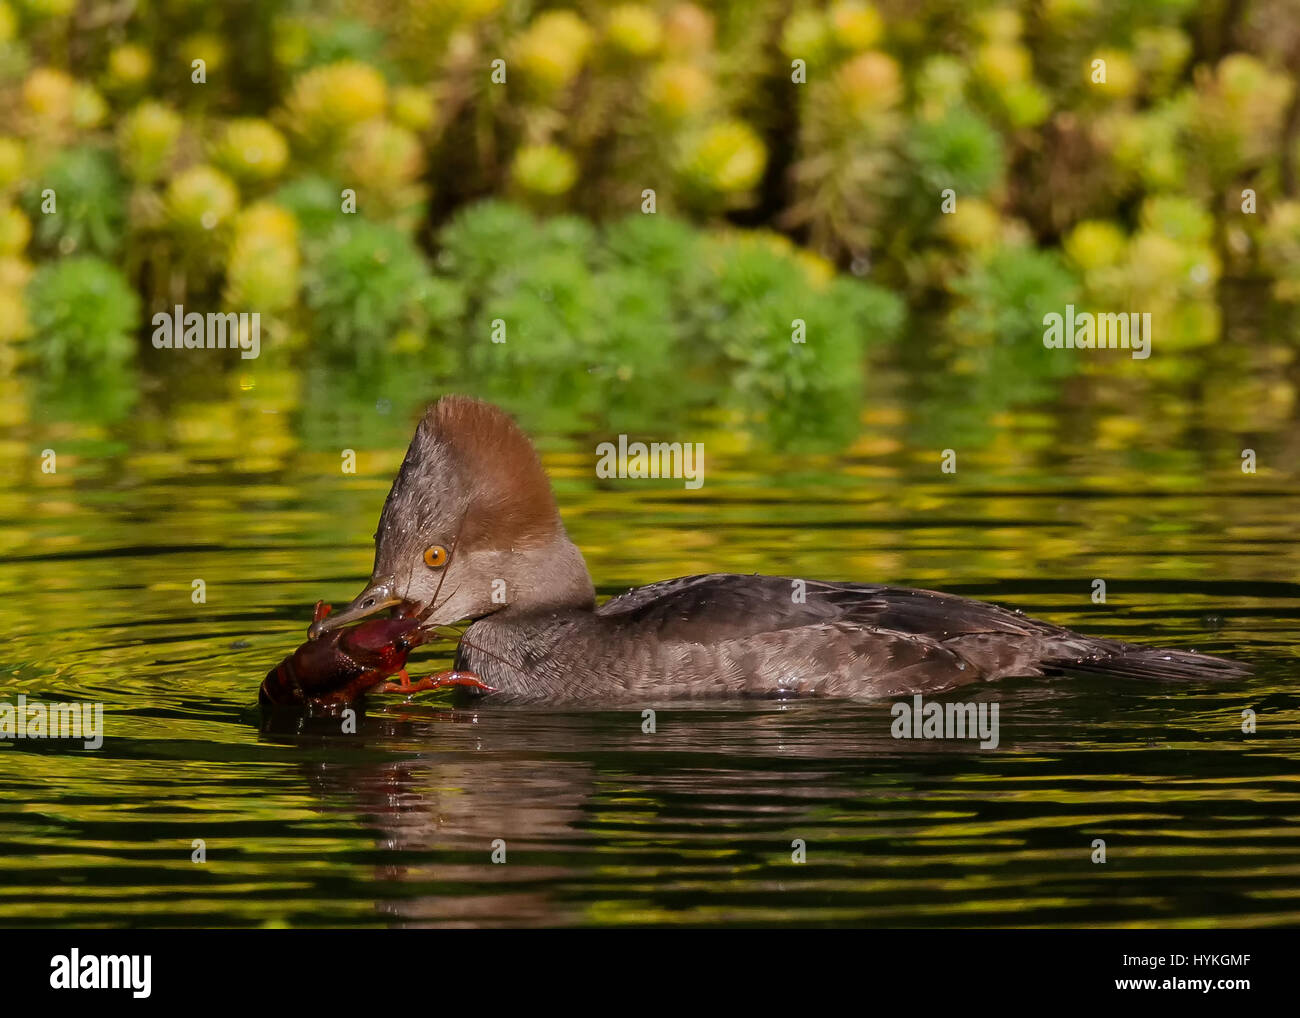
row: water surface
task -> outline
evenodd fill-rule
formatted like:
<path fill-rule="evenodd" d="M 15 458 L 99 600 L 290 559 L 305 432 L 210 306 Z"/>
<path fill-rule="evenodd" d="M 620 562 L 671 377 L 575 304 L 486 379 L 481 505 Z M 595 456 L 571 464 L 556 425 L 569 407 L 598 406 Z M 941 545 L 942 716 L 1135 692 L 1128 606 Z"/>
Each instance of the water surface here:
<path fill-rule="evenodd" d="M 59 741 L 0 743 L 0 923 L 7 925 L 777 924 L 1265 926 L 1300 922 L 1300 704 L 1294 634 L 1300 613 L 1296 431 L 1289 411 L 1234 423 L 1168 415 L 1157 398 L 1136 411 L 1119 392 L 982 417 L 976 444 L 959 404 L 916 413 L 886 372 L 873 380 L 853 445 L 821 453 L 787 453 L 715 419 L 661 437 L 705 442 L 708 475 L 698 492 L 674 482 L 597 481 L 591 431 L 541 437 L 565 517 L 604 595 L 673 575 L 723 570 L 914 584 L 990 599 L 1083 631 L 1239 656 L 1258 668 L 1248 681 L 1188 687 L 1091 678 L 1002 682 L 973 694 L 1000 703 L 1000 747 L 893 740 L 888 702 L 657 704 L 657 732 L 644 734 L 640 709 L 487 707 L 465 712 L 426 694 L 409 703 L 371 698 L 354 736 L 329 719 L 266 720 L 254 705 L 261 676 L 302 639 L 315 599 L 346 600 L 370 573 L 370 534 L 409 435 L 411 407 L 361 405 L 314 429 L 304 426 L 309 397 L 268 372 L 251 378 L 215 377 L 187 401 L 150 402 L 113 425 L 66 421 L 32 403 L 8 419 L 0 491 L 0 697 L 103 702 L 108 736 L 97 752 Z M 413 674 L 447 666 L 450 643 L 417 652 Z M 1241 473 L 1239 449 L 1258 448 L 1260 473 Z M 943 447 L 959 447 L 958 474 L 939 473 Z M 357 449 L 357 474 L 340 471 L 342 448 Z M 58 450 L 58 473 L 41 473 L 40 452 Z M 1092 603 L 1093 579 L 1106 579 L 1107 603 Z M 1092 862 L 1094 839 L 1106 841 L 1106 864 Z M 1241 731 L 1245 709 L 1259 719 L 1254 735 Z M 206 844 L 206 863 L 191 862 L 195 838 Z M 193 580 L 205 581 L 206 602 L 193 603 Z M 491 862 L 499 838 L 507 862 Z"/>

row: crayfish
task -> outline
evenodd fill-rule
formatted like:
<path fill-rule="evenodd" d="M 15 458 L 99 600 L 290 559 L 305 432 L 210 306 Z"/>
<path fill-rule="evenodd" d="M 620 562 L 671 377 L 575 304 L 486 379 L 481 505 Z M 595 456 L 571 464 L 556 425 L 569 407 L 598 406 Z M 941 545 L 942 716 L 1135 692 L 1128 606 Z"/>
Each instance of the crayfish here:
<path fill-rule="evenodd" d="M 394 675 L 400 681 L 385 683 L 379 691 L 408 694 L 424 690 L 468 685 L 487 692 L 495 691 L 469 672 L 448 671 L 412 683 L 404 665 L 409 652 L 428 638 L 419 618 L 400 617 L 388 619 L 376 619 L 331 631 L 316 639 L 305 642 L 268 673 L 259 690 L 259 703 L 269 706 L 348 703 Z M 331 606 L 318 600 L 312 620 L 317 623 L 329 614 Z"/>

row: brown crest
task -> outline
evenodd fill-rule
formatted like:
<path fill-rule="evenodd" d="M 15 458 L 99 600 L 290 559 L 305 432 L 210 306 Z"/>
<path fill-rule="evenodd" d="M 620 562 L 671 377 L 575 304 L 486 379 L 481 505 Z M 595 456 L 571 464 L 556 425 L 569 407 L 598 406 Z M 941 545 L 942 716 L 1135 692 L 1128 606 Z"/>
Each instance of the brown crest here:
<path fill-rule="evenodd" d="M 431 405 L 419 427 L 449 460 L 468 496 L 465 521 L 458 539 L 477 547 L 525 547 L 545 543 L 563 530 L 550 484 L 531 441 L 505 412 L 493 405 L 462 395 L 448 395 Z"/>

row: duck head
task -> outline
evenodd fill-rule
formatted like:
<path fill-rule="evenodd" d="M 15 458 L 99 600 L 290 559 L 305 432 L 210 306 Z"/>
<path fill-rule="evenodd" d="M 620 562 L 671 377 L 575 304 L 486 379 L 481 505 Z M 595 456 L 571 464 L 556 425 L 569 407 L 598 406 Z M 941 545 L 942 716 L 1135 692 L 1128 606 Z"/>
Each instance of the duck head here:
<path fill-rule="evenodd" d="M 549 482 L 529 439 L 500 408 L 467 397 L 447 396 L 431 406 L 421 420 L 382 510 L 377 533 L 374 569 L 367 587 L 345 607 L 312 625 L 310 638 L 393 607 L 428 627 L 475 619 L 506 608 L 529 609 L 594 606 L 594 589 L 580 550 L 567 538 Z"/>

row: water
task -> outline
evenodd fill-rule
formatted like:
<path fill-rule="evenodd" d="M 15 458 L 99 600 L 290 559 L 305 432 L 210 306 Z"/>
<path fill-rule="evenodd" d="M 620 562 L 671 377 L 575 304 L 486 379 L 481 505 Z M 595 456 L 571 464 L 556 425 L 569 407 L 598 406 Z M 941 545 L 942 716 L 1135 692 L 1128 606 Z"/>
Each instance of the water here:
<path fill-rule="evenodd" d="M 1229 654 L 1255 663 L 1257 675 L 1232 685 L 1168 686 L 1090 678 L 1004 682 L 975 695 L 1000 701 L 1000 748 L 891 739 L 889 704 L 820 702 L 657 705 L 657 733 L 643 734 L 640 710 L 497 707 L 458 711 L 426 694 L 411 703 L 373 698 L 354 736 L 321 719 L 269 724 L 254 705 L 261 676 L 302 639 L 315 599 L 346 600 L 368 575 L 377 511 L 409 437 L 410 407 L 354 406 L 324 432 L 303 426 L 308 399 L 287 376 L 215 377 L 186 402 L 145 401 L 117 424 L 79 423 L 9 406 L 0 485 L 0 699 L 103 702 L 108 736 L 97 752 L 62 742 L 0 742 L 0 924 L 29 925 L 757 924 L 1262 926 L 1300 922 L 1300 702 L 1294 634 L 1300 606 L 1295 424 L 1289 412 L 1227 425 L 1114 392 L 984 418 L 988 437 L 970 449 L 936 412 L 916 415 L 887 374 L 873 380 L 858 442 L 836 453 L 784 454 L 715 420 L 684 436 L 706 444 L 706 486 L 694 493 L 673 482 L 599 482 L 591 474 L 595 435 L 548 436 L 542 445 L 568 524 L 604 594 L 674 575 L 721 570 L 907 583 L 991 599 L 1087 632 Z M 415 676 L 448 665 L 450 643 L 416 653 Z M 958 474 L 939 474 L 942 445 L 960 445 Z M 1238 455 L 1247 444 L 1259 451 L 1261 472 L 1242 475 Z M 341 473 L 340 449 L 356 444 L 358 473 Z M 45 447 L 58 451 L 58 473 L 40 472 Z M 1106 579 L 1108 603 L 1092 603 L 1092 579 Z M 1095 838 L 1106 841 L 1106 864 L 1092 862 Z M 1242 733 L 1245 709 L 1256 711 L 1258 731 Z M 193 580 L 206 582 L 206 603 L 193 603 Z M 490 861 L 496 839 L 504 841 L 506 864 Z M 805 844 L 806 863 L 790 861 L 796 838 Z M 364 423 L 364 442 L 349 438 L 349 421 Z"/>

